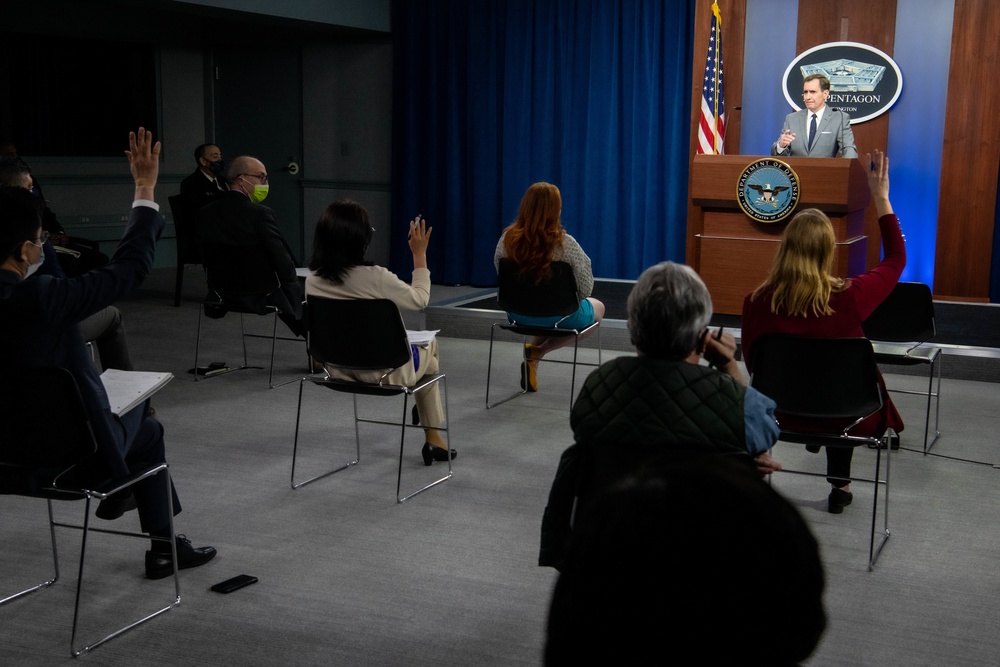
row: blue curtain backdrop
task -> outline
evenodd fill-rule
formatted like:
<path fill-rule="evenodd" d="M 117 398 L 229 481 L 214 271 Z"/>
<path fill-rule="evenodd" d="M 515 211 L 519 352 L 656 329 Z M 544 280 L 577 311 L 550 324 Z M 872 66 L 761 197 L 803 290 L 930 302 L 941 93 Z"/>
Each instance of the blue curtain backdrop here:
<path fill-rule="evenodd" d="M 563 199 L 562 223 L 590 255 L 597 277 L 633 279 L 648 265 L 667 259 L 683 262 L 685 248 L 694 0 L 673 3 L 651 0 L 393 0 L 392 27 L 394 41 L 393 270 L 406 276 L 411 266 L 403 225 L 419 212 L 435 227 L 428 258 L 435 282 L 487 285 L 497 282 L 492 259 L 501 230 L 513 220 L 523 192 L 532 182 L 549 181 L 560 187 Z"/>

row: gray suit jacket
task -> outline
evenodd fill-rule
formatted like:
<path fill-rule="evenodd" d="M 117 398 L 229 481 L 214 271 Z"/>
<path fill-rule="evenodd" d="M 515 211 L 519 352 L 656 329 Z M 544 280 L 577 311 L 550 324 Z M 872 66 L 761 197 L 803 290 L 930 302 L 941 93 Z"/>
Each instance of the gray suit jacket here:
<path fill-rule="evenodd" d="M 828 106 L 825 111 L 817 129 L 818 133 L 811 151 L 807 147 L 808 110 L 804 109 L 787 115 L 782 130 L 788 129 L 797 136 L 782 154 L 778 152 L 777 140 L 771 147 L 771 155 L 790 157 L 836 157 L 839 151 L 843 158 L 854 158 L 858 157 L 850 124 L 850 116 L 845 112 Z"/>

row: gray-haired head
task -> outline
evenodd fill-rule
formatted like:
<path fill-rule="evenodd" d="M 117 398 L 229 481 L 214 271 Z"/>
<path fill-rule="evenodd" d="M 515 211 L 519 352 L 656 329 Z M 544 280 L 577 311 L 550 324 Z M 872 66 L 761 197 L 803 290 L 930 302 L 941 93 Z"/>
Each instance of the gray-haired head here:
<path fill-rule="evenodd" d="M 673 360 L 682 360 L 697 348 L 699 336 L 711 319 L 712 303 L 708 290 L 696 272 L 689 266 L 668 261 L 647 268 L 638 279 L 628 298 L 628 325 L 632 343 L 642 355 Z"/>
<path fill-rule="evenodd" d="M 27 164 L 17 157 L 12 157 L 4 155 L 0 155 L 0 187 L 17 187 L 30 189 L 32 180 L 30 169 Z"/>

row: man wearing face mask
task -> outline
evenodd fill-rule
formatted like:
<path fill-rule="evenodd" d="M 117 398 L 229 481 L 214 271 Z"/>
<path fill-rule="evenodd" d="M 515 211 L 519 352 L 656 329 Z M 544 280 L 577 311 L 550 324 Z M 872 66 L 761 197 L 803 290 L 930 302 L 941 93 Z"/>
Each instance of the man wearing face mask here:
<path fill-rule="evenodd" d="M 120 311 L 115 306 L 108 306 L 80 320 L 80 329 L 86 342 L 96 344 L 103 369 L 112 368 L 123 370 L 133 370 L 128 348 L 127 338 Z M 18 158 L 0 155 L 0 187 L 12 187 L 25 189 L 31 193 L 41 213 L 43 222 L 43 237 L 49 240 L 43 243 L 43 253 L 38 264 L 30 265 L 26 277 L 35 273 L 38 268 L 45 265 L 39 275 L 49 275 L 61 278 L 65 276 L 52 242 L 49 231 L 45 229 L 46 214 L 48 210 L 42 198 L 36 195 L 30 170 L 26 164 Z M 107 257 L 101 265 L 107 264 Z"/>
<path fill-rule="evenodd" d="M 166 460 L 162 425 L 150 415 L 143 404 L 118 417 L 112 413 L 106 391 L 85 347 L 78 322 L 136 289 L 152 270 L 156 241 L 165 225 L 153 197 L 159 170 L 160 142 L 153 142 L 151 133 L 141 128 L 129 136 L 127 155 L 135 187 L 134 199 L 122 240 L 109 264 L 74 278 L 40 274 L 28 279 L 44 261 L 46 235 L 41 226 L 41 203 L 22 187 L 0 187 L 0 252 L 7 253 L 0 258 L 0 365 L 6 368 L 58 367 L 67 369 L 77 382 L 98 447 L 91 465 L 92 472 L 117 480 L 125 478 L 140 466 Z M 170 516 L 160 474 L 135 484 L 133 492 L 115 494 L 102 501 L 95 512 L 100 519 L 113 520 L 137 508 L 143 532 L 157 539 L 169 536 Z M 145 556 L 146 577 L 158 580 L 174 574 L 170 541 L 155 539 Z M 198 567 L 216 556 L 214 547 L 195 547 L 181 535 L 175 536 L 178 569 Z M 173 500 L 173 514 L 181 512 L 175 492 Z M 11 475 L 12 471 L 0 469 L 0 475 Z"/>
<path fill-rule="evenodd" d="M 208 245 L 216 252 L 239 253 L 246 257 L 258 251 L 278 278 L 281 287 L 267 296 L 267 304 L 279 308 L 281 318 L 294 334 L 305 337 L 302 313 L 303 289 L 295 271 L 296 262 L 288 245 L 279 231 L 273 210 L 260 204 L 268 194 L 268 175 L 263 162 L 249 156 L 239 156 L 231 162 L 226 173 L 231 189 L 220 195 L 215 202 L 200 209 L 196 218 L 197 235 L 205 257 Z M 225 310 L 206 308 L 206 314 L 215 317 L 224 316 Z M 234 295 L 226 295 L 228 300 L 232 300 Z"/>
<path fill-rule="evenodd" d="M 224 165 L 220 148 L 213 144 L 202 144 L 195 149 L 194 154 L 197 166 L 196 170 L 181 182 L 180 193 L 185 202 L 186 209 L 194 213 L 203 206 L 216 200 L 220 194 L 226 190 L 224 174 Z"/>

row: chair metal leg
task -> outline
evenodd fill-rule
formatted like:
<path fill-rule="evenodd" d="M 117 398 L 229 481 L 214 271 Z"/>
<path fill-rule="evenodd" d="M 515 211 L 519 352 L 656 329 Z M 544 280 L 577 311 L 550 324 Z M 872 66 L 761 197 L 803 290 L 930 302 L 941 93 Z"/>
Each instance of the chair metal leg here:
<path fill-rule="evenodd" d="M 194 365 L 194 380 L 199 382 L 198 368 L 200 344 L 200 334 L 204 307 L 203 305 L 199 307 L 198 321 L 196 339 L 196 351 Z"/>
<path fill-rule="evenodd" d="M 491 329 L 490 349 L 489 353 L 488 362 L 487 390 L 486 395 L 486 408 L 491 409 L 495 407 L 527 393 L 526 388 L 514 393 L 507 397 L 491 404 L 489 402 L 490 384 L 492 361 L 494 337 L 496 328 L 499 323 L 494 323 Z M 527 363 L 527 358 L 524 351 L 524 346 L 521 345 L 523 362 L 521 363 Z"/>
<path fill-rule="evenodd" d="M 202 317 L 204 308 L 204 304 L 200 307 L 196 343 L 196 349 L 194 381 L 200 381 L 237 371 L 252 369 L 262 369 L 262 366 L 251 366 L 248 362 L 248 352 L 246 342 L 246 337 L 258 337 L 269 338 L 265 335 L 255 334 L 246 334 L 245 329 L 244 313 L 240 313 L 241 342 L 242 341 L 244 361 L 242 365 L 214 371 L 209 375 L 201 376 L 197 373 L 199 359 L 200 341 L 200 334 L 202 326 Z M 273 344 L 274 336 L 272 336 L 272 352 L 271 371 L 273 374 L 273 361 L 274 351 Z M 271 383 L 271 376 L 269 376 L 269 384 L 271 388 L 278 386 Z M 296 378 L 280 384 L 284 384 L 294 382 Z M 276 332 L 276 320 L 275 322 L 275 334 Z"/>
<path fill-rule="evenodd" d="M 181 295 L 183 279 L 184 265 L 181 261 L 178 261 L 175 279 L 175 287 L 174 306 L 179 308 Z"/>
<path fill-rule="evenodd" d="M 574 347 L 572 368 L 571 375 L 570 406 L 570 411 L 572 411 L 575 397 L 575 380 L 578 356 L 579 335 L 577 333 L 574 337 Z"/>
<path fill-rule="evenodd" d="M 891 534 L 889 523 L 889 509 L 890 455 L 889 440 L 892 430 L 887 430 L 880 444 L 876 449 L 876 460 L 875 473 L 873 478 L 849 476 L 845 478 L 851 482 L 873 483 L 873 493 L 871 527 L 869 545 L 868 570 L 872 571 L 886 544 Z M 880 485 L 886 486 L 883 493 L 884 519 L 880 538 L 876 544 L 878 503 Z M 782 473 L 796 474 L 810 477 L 827 478 L 828 474 L 784 468 Z M 881 479 L 881 455 L 885 450 L 885 480 Z M 773 487 L 774 476 L 769 475 L 770 481 Z"/>
<path fill-rule="evenodd" d="M 407 427 L 407 400 L 408 394 L 404 394 L 403 413 L 401 423 L 402 427 L 399 457 L 399 466 L 397 478 L 397 505 L 415 496 L 448 480 L 453 475 L 452 460 L 450 454 L 447 459 L 448 471 L 446 475 L 405 496 L 400 496 L 405 434 Z M 448 432 L 448 409 L 447 390 L 445 381 L 443 376 L 439 381 L 444 398 L 443 402 L 445 427 L 434 427 L 435 429 L 443 432 L 450 451 L 450 436 Z M 422 390 L 432 386 L 428 383 Z"/>
<path fill-rule="evenodd" d="M 57 582 L 60 576 L 57 546 L 55 534 L 55 528 L 52 505 L 52 500 L 47 500 L 49 520 L 50 537 L 52 548 L 54 571 L 52 578 L 23 590 L 0 599 L 0 606 L 26 596 L 50 586 Z"/>
<path fill-rule="evenodd" d="M 598 323 L 597 327 L 598 345 L 598 363 L 594 364 L 590 362 L 580 362 L 578 356 L 578 350 L 580 335 L 579 331 L 566 329 L 568 335 L 574 335 L 574 346 L 572 362 L 561 359 L 541 359 L 547 362 L 572 365 L 570 397 L 570 406 L 571 410 L 575 400 L 575 380 L 577 365 L 592 366 L 600 366 L 603 362 L 600 326 Z M 500 323 L 494 323 L 491 328 L 490 349 L 489 348 L 486 396 L 486 408 L 490 409 L 523 395 L 528 392 L 526 387 L 494 403 L 489 402 L 491 379 L 492 361 L 495 332 Z M 528 359 L 522 345 L 522 363 L 527 363 Z"/>
<path fill-rule="evenodd" d="M 326 471 L 318 475 L 297 483 L 295 480 L 295 473 L 297 457 L 297 450 L 299 435 L 303 391 L 303 387 L 308 378 L 301 378 L 300 384 L 293 451 L 293 457 L 290 483 L 293 490 L 297 489 L 310 483 L 328 476 L 357 464 L 360 460 L 360 442 L 357 424 L 357 420 L 355 419 L 356 441 L 356 455 L 354 460 L 337 468 Z M 355 418 L 357 416 L 356 407 L 356 397 L 355 400 Z"/>
<path fill-rule="evenodd" d="M 80 610 L 80 606 L 88 533 L 93 531 L 146 539 L 151 538 L 144 534 L 89 528 L 90 514 L 90 507 L 93 496 L 86 496 L 84 522 L 82 526 L 68 526 L 82 529 L 82 538 L 79 571 L 70 644 L 71 656 L 77 657 L 162 614 L 179 604 L 181 600 L 175 535 L 173 524 L 173 511 L 172 492 L 169 471 L 164 463 L 139 479 L 162 472 L 167 496 L 169 538 L 155 538 L 170 540 L 174 567 L 174 584 L 175 594 L 173 602 L 115 631 L 92 643 L 78 649 L 76 641 Z"/>
<path fill-rule="evenodd" d="M 248 355 L 246 341 L 247 336 L 245 332 L 245 318 L 243 313 L 240 313 L 241 341 L 242 343 L 244 360 L 243 367 L 248 366 Z"/>
<path fill-rule="evenodd" d="M 873 571 L 876 563 L 882 551 L 890 536 L 889 521 L 889 486 L 891 450 L 890 441 L 892 432 L 890 428 L 883 436 L 882 445 L 876 449 L 876 464 L 874 482 L 874 490 L 868 570 Z M 884 482 L 885 486 L 884 499 L 884 521 L 882 535 L 876 548 L 875 542 L 876 534 L 879 485 L 883 483 L 880 479 L 881 467 L 881 451 L 886 451 L 885 468 L 886 476 Z"/>
<path fill-rule="evenodd" d="M 926 456 L 937 441 L 941 434 L 939 430 L 940 403 L 941 387 L 941 368 L 943 360 L 943 353 L 939 353 L 934 361 L 931 362 L 928 382 L 927 401 L 925 422 L 924 445 L 923 453 Z M 929 422 L 931 407 L 931 402 L 932 396 L 935 400 L 935 435 L 928 444 L 929 426 Z M 933 391 L 934 387 L 935 367 L 937 372 L 937 391 Z"/>
<path fill-rule="evenodd" d="M 905 394 L 926 396 L 925 422 L 923 448 L 924 455 L 928 454 L 941 435 L 939 428 L 941 381 L 941 370 L 944 354 L 940 350 L 935 357 L 931 357 L 929 361 L 928 387 L 926 391 L 922 391 L 902 389 L 890 389 L 891 392 Z M 934 400 L 935 410 L 935 426 L 933 438 L 930 435 L 930 419 L 932 398 Z M 937 387 L 935 392 L 935 370 L 936 372 L 936 383 Z"/>
<path fill-rule="evenodd" d="M 269 388 L 274 388 L 275 386 L 273 382 L 273 372 L 276 337 L 277 322 L 278 320 L 277 311 L 275 311 L 273 315 L 273 328 L 271 340 L 271 354 L 269 372 Z"/>

